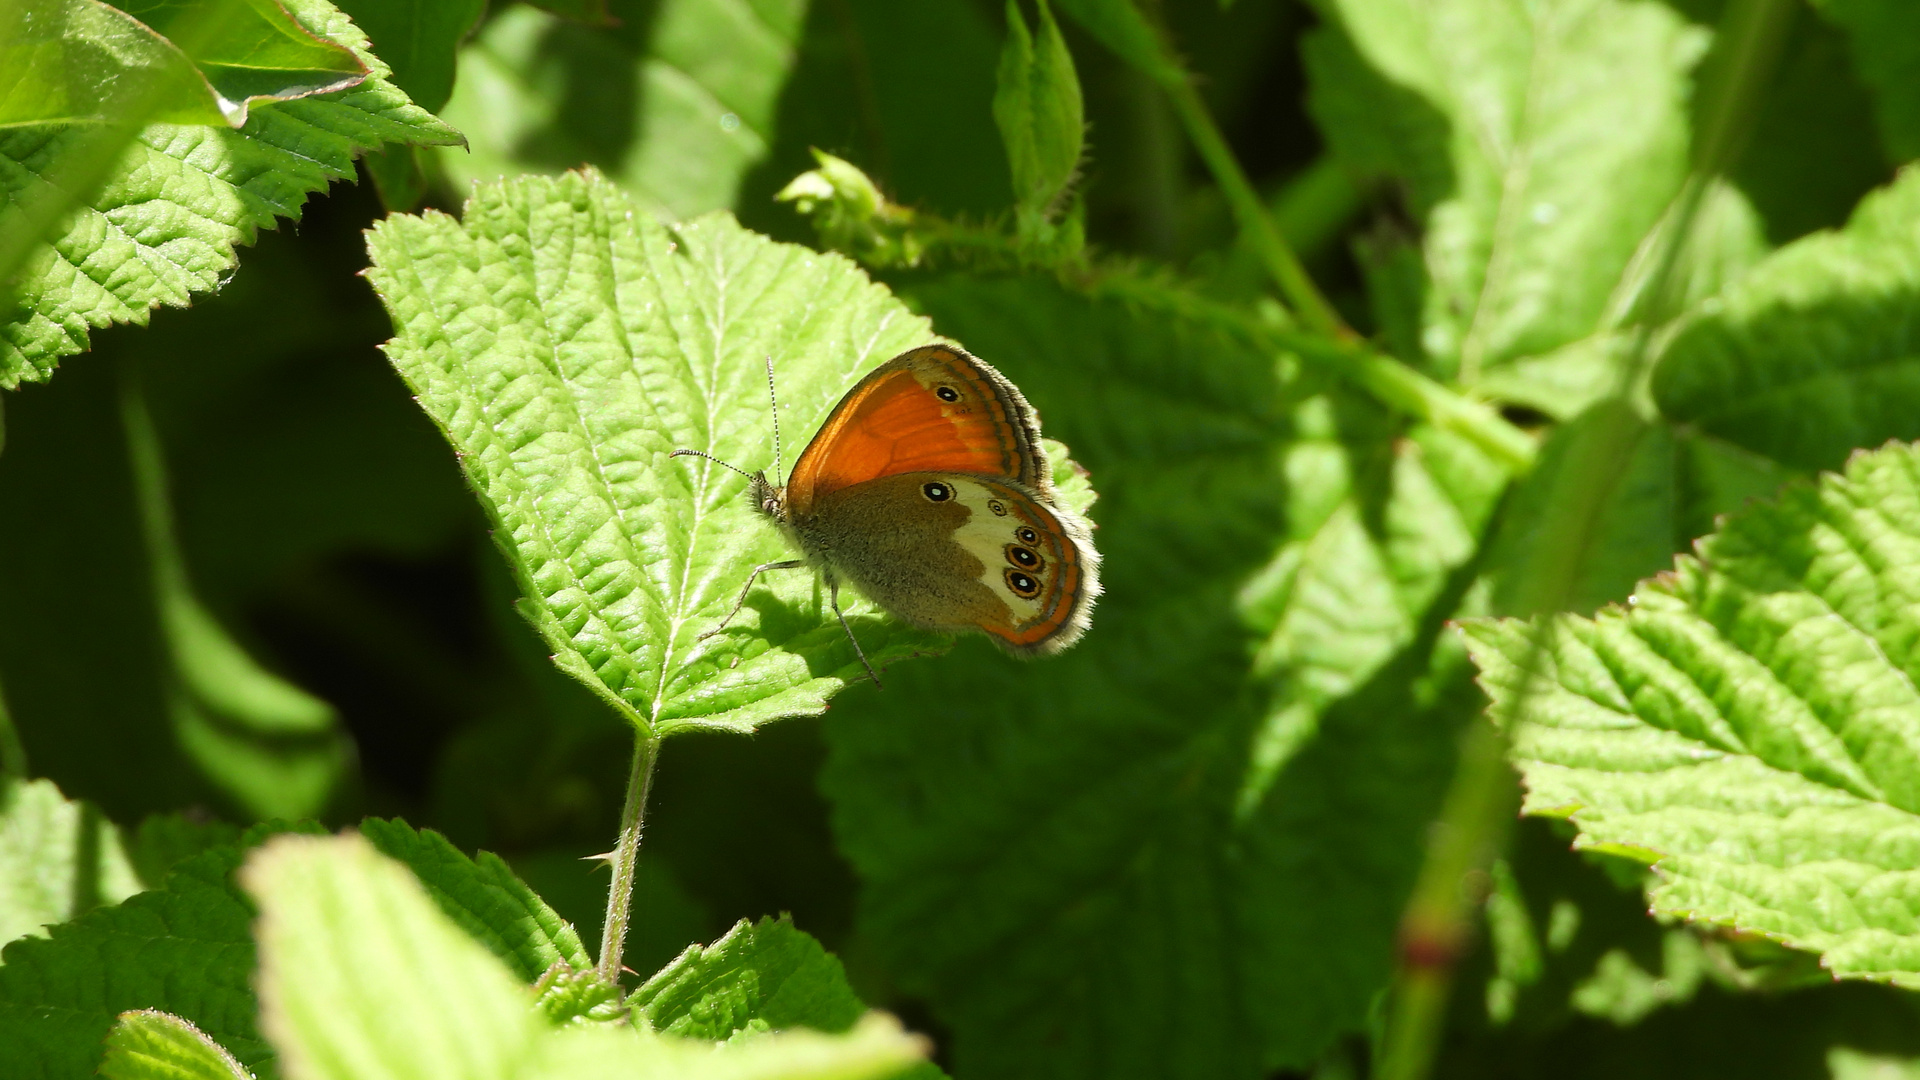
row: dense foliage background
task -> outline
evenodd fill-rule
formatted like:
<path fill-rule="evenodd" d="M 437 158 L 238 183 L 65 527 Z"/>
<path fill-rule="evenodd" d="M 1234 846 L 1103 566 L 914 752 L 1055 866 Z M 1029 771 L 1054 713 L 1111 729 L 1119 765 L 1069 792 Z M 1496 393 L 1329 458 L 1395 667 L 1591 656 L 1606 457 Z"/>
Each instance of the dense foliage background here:
<path fill-rule="evenodd" d="M 1903 447 L 1849 456 L 1920 432 L 1920 174 L 1920 17 L 1896 0 L 1718 4 L 1715 0 L 1166 0 L 1057 0 L 1055 12 L 992 0 L 694 0 L 408 5 L 339 1 L 393 76 L 314 96 L 258 97 L 245 128 L 169 126 L 164 108 L 126 129 L 142 167 L 78 174 L 112 117 L 13 114 L 0 135 L 13 232 L 64 179 L 88 210 L 16 274 L 0 354 L 0 675 L 8 808 L 0 843 L 0 964 L 0 1061 L 31 1061 L 23 1076 L 91 1076 L 114 1013 L 149 1006 L 188 1016 L 262 1076 L 275 1070 L 271 1039 L 173 1000 L 89 999 L 72 956 L 119 932 L 102 908 L 49 939 L 41 929 L 166 882 L 165 903 L 229 879 L 257 822 L 398 819 L 504 863 L 579 934 L 512 968 L 523 983 L 597 939 L 636 725 L 675 723 L 651 790 L 626 966 L 644 975 L 739 922 L 784 914 L 840 960 L 853 993 L 930 1037 L 938 1066 L 963 1077 L 1366 1075 L 1424 963 L 1452 982 L 1431 1065 L 1439 1076 L 1901 1075 L 1920 1054 L 1912 917 L 1920 731 L 1911 607 L 1917 475 Z M 505 291 L 435 285 L 519 237 L 622 237 L 618 198 L 637 214 L 651 304 L 738 326 L 710 446 L 752 469 L 769 457 L 760 356 L 834 357 L 781 385 L 803 417 L 926 326 L 1006 371 L 1090 476 L 1110 585 L 1086 642 L 1060 659 L 1022 664 L 973 639 L 947 645 L 860 620 L 891 664 L 884 691 L 860 682 L 795 582 L 735 655 L 790 696 L 729 684 L 720 661 L 645 701 L 561 648 L 538 568 L 515 577 L 530 517 L 487 482 L 491 448 L 432 365 L 495 355 L 408 323 L 426 309 L 514 313 Z M 712 576 L 689 635 L 725 608 L 765 538 L 729 492 L 689 491 L 663 462 L 637 458 L 646 498 L 733 507 L 748 538 L 714 556 L 665 539 L 643 553 Z M 1445 851 L 1429 830 L 1509 822 L 1517 799 L 1505 768 L 1450 786 L 1461 751 L 1498 756 L 1509 740 L 1536 816 L 1485 828 L 1440 887 L 1438 952 L 1407 905 Z M 1320 322 L 1233 197 L 1242 175 L 1329 305 Z M 295 853 L 249 864 L 254 902 L 294 904 Z M 376 822 L 372 843 L 410 865 L 461 857 Z M 817 304 L 844 280 L 844 327 L 783 319 Z M 1600 608 L 1636 596 L 1593 622 L 1453 622 Z M 540 295 L 548 311 L 598 311 L 570 281 Z M 187 4 L 118 5 L 163 31 Z M 312 30 L 341 15 L 311 0 L 286 6 Z M 51 1001 L 90 1020 L 48 1035 Z M 1822 619 L 1860 636 L 1813 640 Z M 1671 773 L 1712 757 L 1725 775 Z M 547 234 L 543 207 L 579 214 Z"/>

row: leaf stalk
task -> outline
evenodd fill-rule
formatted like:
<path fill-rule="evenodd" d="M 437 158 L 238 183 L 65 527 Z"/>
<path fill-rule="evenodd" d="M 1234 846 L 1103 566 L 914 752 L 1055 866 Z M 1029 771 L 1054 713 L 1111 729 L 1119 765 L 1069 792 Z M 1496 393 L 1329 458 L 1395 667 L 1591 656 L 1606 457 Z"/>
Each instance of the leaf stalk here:
<path fill-rule="evenodd" d="M 1524 568 L 1512 614 L 1541 619 L 1523 667 L 1533 673 L 1544 662 L 1604 509 L 1650 425 L 1630 401 L 1650 362 L 1655 325 L 1676 315 L 1667 293 L 1710 182 L 1736 162 L 1792 10 L 1789 0 L 1731 0 L 1718 28 L 1714 52 L 1702 74 L 1701 102 L 1691 174 L 1680 191 L 1638 319 L 1633 348 L 1591 434 L 1572 447 L 1555 483 L 1553 503 L 1565 509 L 1553 516 L 1537 547 L 1546 555 Z M 1438 1051 L 1453 970 L 1469 939 L 1485 889 L 1475 887 L 1504 845 L 1518 804 L 1516 776 L 1507 762 L 1508 737 L 1484 714 L 1468 729 L 1456 771 L 1402 924 L 1401 955 L 1379 1048 L 1375 1080 L 1424 1080 Z M 1503 714 L 1520 716 L 1536 683 L 1530 676 Z"/>
<path fill-rule="evenodd" d="M 1302 325 L 1345 342 L 1359 339 L 1310 278 L 1258 195 L 1207 108 L 1190 75 L 1169 57 L 1164 72 L 1150 72 L 1165 90 L 1192 143 L 1227 198 L 1245 241 L 1249 244 L 1282 295 L 1293 308 Z"/>
<path fill-rule="evenodd" d="M 627 784 L 618 840 L 610 859 L 612 873 L 597 972 L 603 981 L 616 986 L 623 967 L 623 953 L 631 911 L 632 895 L 647 803 L 661 742 L 658 735 L 639 735 Z"/>

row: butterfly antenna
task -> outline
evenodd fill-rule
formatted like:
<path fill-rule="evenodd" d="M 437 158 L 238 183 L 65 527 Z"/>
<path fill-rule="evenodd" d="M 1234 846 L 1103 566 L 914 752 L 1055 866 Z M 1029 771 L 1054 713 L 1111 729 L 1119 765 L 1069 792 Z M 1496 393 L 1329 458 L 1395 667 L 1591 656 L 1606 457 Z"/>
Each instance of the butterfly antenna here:
<path fill-rule="evenodd" d="M 781 443 L 777 394 L 775 389 L 773 361 L 770 354 L 766 358 L 766 370 L 770 399 L 772 406 L 773 430 L 775 459 L 773 473 L 777 483 L 782 476 L 781 451 Z"/>
<path fill-rule="evenodd" d="M 751 480 L 752 475 L 712 455 L 700 451 L 689 449 L 678 449 L 668 454 L 670 458 L 682 456 L 694 456 L 710 461 Z"/>

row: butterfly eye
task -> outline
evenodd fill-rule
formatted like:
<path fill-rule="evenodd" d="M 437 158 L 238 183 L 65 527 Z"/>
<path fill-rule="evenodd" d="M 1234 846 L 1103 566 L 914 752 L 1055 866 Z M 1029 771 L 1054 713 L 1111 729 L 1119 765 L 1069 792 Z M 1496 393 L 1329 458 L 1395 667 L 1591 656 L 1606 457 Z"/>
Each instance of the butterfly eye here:
<path fill-rule="evenodd" d="M 1009 563 L 1017 567 L 1033 571 L 1037 571 L 1043 568 L 1044 564 L 1039 555 L 1029 548 L 1014 544 L 1008 544 L 1005 549 L 1006 557 Z"/>
<path fill-rule="evenodd" d="M 935 503 L 947 501 L 953 497 L 952 489 L 943 483 L 935 482 L 930 482 L 923 485 L 922 491 L 926 498 Z"/>
<path fill-rule="evenodd" d="M 959 400 L 960 395 L 953 387 L 943 385 L 936 388 L 935 393 L 937 397 L 946 402 L 955 402 Z"/>
<path fill-rule="evenodd" d="M 1016 530 L 1016 536 L 1023 544 L 1033 545 L 1038 543 L 1039 538 L 1037 532 L 1030 527 L 1022 527 Z"/>
<path fill-rule="evenodd" d="M 1004 573 L 1004 579 L 1010 590 L 1020 597 L 1031 599 L 1039 593 L 1039 582 L 1031 576 L 1017 569 L 1009 567 Z"/>

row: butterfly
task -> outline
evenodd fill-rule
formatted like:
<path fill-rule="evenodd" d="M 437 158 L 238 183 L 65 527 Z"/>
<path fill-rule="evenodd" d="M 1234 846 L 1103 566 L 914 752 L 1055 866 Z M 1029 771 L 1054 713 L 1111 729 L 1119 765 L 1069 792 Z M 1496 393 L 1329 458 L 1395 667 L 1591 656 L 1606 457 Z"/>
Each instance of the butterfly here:
<path fill-rule="evenodd" d="M 836 615 L 870 677 L 880 682 L 839 606 L 838 586 L 849 585 L 891 615 L 915 627 L 941 632 L 983 632 L 1007 651 L 1021 655 L 1052 655 L 1075 643 L 1087 629 L 1094 600 L 1100 595 L 1099 560 L 1087 521 L 1057 502 L 1034 411 L 1016 387 L 993 367 L 956 346 L 935 344 L 909 350 L 872 370 L 841 399 L 799 457 L 784 485 L 760 472 L 749 474 L 697 450 L 675 450 L 671 456 L 700 456 L 748 477 L 750 501 L 803 557 L 756 566 L 731 611 L 706 637 L 718 632 L 739 612 L 760 573 L 811 567 L 823 577 Z M 778 408 L 775 404 L 775 475 L 779 474 Z"/>

